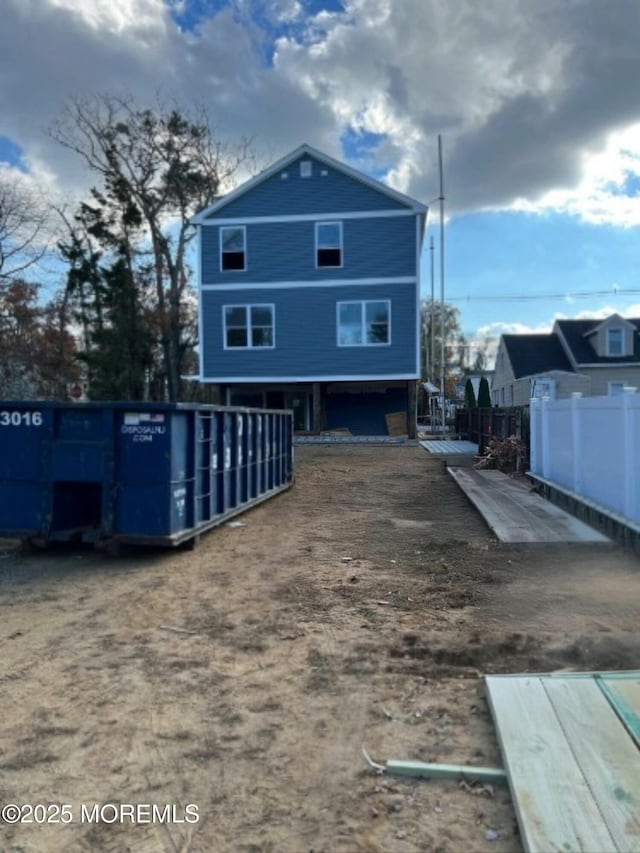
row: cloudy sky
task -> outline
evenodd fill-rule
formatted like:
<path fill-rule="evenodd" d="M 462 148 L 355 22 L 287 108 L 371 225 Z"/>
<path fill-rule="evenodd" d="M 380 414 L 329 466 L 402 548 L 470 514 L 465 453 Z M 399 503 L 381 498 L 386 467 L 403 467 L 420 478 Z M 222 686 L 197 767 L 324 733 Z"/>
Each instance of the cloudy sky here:
<path fill-rule="evenodd" d="M 446 298 L 461 310 L 463 328 L 469 335 L 547 329 L 555 318 L 601 315 L 613 311 L 640 317 L 640 4 L 635 0 L 279 0 L 0 0 L 0 162 L 25 174 L 40 185 L 68 192 L 89 179 L 80 166 L 42 132 L 59 114 L 67 97 L 97 92 L 132 93 L 140 103 L 152 103 L 159 90 L 186 103 L 203 101 L 223 138 L 253 137 L 258 154 L 266 163 L 307 142 L 428 203 L 438 196 L 437 136 L 443 139 L 446 207 Z M 440 295 L 438 209 L 432 204 L 429 233 L 436 242 L 436 295 Z M 423 266 L 425 295 L 430 295 L 428 237 Z"/>

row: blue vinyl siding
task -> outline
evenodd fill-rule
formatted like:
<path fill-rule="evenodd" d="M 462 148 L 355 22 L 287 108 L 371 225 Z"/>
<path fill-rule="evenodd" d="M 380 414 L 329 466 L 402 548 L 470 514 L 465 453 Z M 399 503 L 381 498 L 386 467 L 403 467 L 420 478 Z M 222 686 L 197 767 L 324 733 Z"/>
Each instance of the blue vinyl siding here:
<path fill-rule="evenodd" d="M 219 226 L 205 226 L 201 227 L 201 275 L 203 284 L 264 282 L 361 278 L 384 278 L 416 275 L 416 216 L 409 216 L 343 220 L 343 267 L 316 269 L 315 240 L 315 221 L 250 224 L 246 226 L 246 271 L 220 272 Z"/>
<path fill-rule="evenodd" d="M 391 376 L 399 374 L 415 375 L 417 358 L 416 303 L 416 284 L 389 284 L 372 286 L 351 286 L 324 288 L 250 289 L 243 291 L 225 291 L 207 290 L 202 293 L 203 347 L 204 376 L 208 379 L 229 378 L 295 377 L 300 380 L 314 376 Z M 337 301 L 391 299 L 391 346 L 337 347 Z M 223 350 L 222 305 L 242 303 L 270 303 L 275 305 L 275 348 L 268 350 Z"/>
<path fill-rule="evenodd" d="M 256 186 L 221 208 L 210 219 L 224 218 L 289 215 L 377 210 L 408 209 L 407 205 L 337 170 L 306 156 L 299 158 L 312 161 L 312 177 L 300 178 L 300 159 L 281 171 L 287 173 L 288 178 L 282 179 L 280 172 Z M 327 171 L 325 176 L 320 171 Z"/>

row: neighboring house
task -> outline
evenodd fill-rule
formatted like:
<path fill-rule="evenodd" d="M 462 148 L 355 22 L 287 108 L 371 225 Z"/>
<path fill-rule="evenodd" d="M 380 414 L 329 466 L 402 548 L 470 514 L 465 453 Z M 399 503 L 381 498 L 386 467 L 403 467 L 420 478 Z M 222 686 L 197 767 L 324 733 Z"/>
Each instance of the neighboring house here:
<path fill-rule="evenodd" d="M 303 145 L 193 218 L 199 229 L 200 382 L 217 384 L 222 403 L 293 409 L 296 429 L 314 431 L 347 427 L 353 434 L 387 434 L 386 414 L 407 412 L 409 429 L 414 426 L 415 389 L 419 371 L 419 268 L 427 207 L 310 147 Z"/>
<path fill-rule="evenodd" d="M 565 398 L 577 391 L 586 396 L 598 396 L 621 393 L 624 386 L 640 387 L 640 319 L 628 320 L 614 314 L 604 320 L 557 320 L 550 334 L 502 335 L 499 344 L 492 387 L 492 400 L 496 406 L 526 405 L 532 397 Z"/>

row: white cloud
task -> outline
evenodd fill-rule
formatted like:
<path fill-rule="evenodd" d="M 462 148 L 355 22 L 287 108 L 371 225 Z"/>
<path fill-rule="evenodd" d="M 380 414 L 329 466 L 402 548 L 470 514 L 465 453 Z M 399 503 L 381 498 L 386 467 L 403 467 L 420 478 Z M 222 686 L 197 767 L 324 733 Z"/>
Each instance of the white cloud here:
<path fill-rule="evenodd" d="M 603 150 L 590 156 L 584 155 L 582 161 L 582 178 L 575 187 L 567 189 L 553 189 L 537 200 L 516 200 L 513 209 L 542 214 L 549 212 L 561 212 L 576 216 L 586 222 L 599 225 L 612 225 L 620 227 L 632 227 L 640 225 L 640 198 L 637 187 L 640 183 L 640 122 L 626 129 L 612 134 L 609 138 Z"/>
<path fill-rule="evenodd" d="M 303 0 L 229 0 L 226 7 L 213 6 L 194 30 L 180 31 L 170 12 L 188 14 L 191 0 L 5 0 L 0 38 L 0 114 L 3 118 L 0 131 L 24 147 L 29 163 L 38 161 L 67 184 L 85 180 L 78 165 L 41 134 L 71 94 L 127 90 L 143 102 L 150 102 L 159 88 L 181 100 L 204 99 L 222 136 L 254 136 L 260 149 L 276 158 L 305 140 L 341 157 L 341 137 L 350 129 L 384 136 L 372 166 L 388 170 L 389 183 L 425 201 L 438 194 L 436 135 L 443 134 L 447 212 L 511 207 L 538 211 L 561 210 L 595 223 L 640 224 L 640 205 L 626 179 L 640 175 L 640 88 L 629 83 L 640 76 L 640 21 L 632 3 L 617 4 L 615 14 L 600 0 L 558 3 L 532 3 L 528 0 L 401 0 L 344 0 L 344 10 L 309 15 Z"/>
<path fill-rule="evenodd" d="M 90 25 L 93 29 L 106 33 L 118 34 L 128 29 L 134 29 L 140 31 L 159 29 L 164 29 L 166 17 L 166 7 L 162 0 L 90 0 L 48 0 L 53 8 L 68 11 Z"/>

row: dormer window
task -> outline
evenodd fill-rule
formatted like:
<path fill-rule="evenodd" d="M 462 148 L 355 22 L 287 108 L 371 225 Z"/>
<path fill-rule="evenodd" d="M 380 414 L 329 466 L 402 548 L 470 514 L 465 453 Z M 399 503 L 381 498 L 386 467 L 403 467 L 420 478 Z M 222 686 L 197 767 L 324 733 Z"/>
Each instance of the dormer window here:
<path fill-rule="evenodd" d="M 616 356 L 622 356 L 624 353 L 624 330 L 621 328 L 609 328 L 607 331 L 607 356 L 615 357 Z"/>

